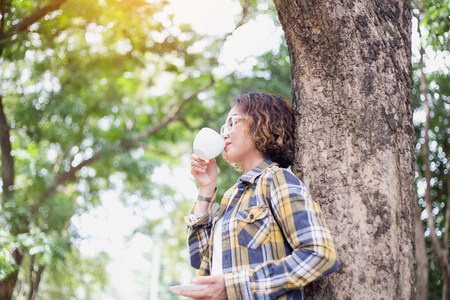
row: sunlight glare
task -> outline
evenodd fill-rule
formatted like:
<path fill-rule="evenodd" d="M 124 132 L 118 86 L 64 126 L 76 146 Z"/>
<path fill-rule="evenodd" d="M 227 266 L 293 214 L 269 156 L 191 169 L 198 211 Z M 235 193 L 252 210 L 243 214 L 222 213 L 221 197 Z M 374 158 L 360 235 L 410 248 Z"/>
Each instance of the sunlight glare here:
<path fill-rule="evenodd" d="M 240 13 L 241 9 L 240 5 L 236 1 L 210 0 L 193 0 L 189 1 L 183 0 L 171 0 L 168 6 L 165 8 L 166 12 L 174 15 L 174 22 L 179 25 L 179 24 L 184 23 L 191 24 L 194 30 L 201 34 L 212 35 L 217 35 L 229 32 L 234 29 L 234 16 Z"/>

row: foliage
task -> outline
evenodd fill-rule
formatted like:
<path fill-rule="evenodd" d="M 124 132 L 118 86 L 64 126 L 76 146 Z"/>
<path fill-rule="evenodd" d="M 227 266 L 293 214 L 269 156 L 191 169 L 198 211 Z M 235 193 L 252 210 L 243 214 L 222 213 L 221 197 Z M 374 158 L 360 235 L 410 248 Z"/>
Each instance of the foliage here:
<path fill-rule="evenodd" d="M 231 99 L 238 92 L 226 86 L 227 79 L 215 78 L 213 70 L 218 64 L 217 55 L 225 41 L 224 37 L 204 37 L 197 34 L 188 25 L 174 26 L 173 17 L 164 12 L 165 1 L 119 0 L 39 1 L 25 0 L 7 3 L 2 10 L 2 33 L 0 37 L 1 65 L 1 100 L 9 129 L 14 167 L 14 183 L 11 198 L 4 195 L 0 208 L 0 251 L 1 280 L 6 280 L 20 270 L 15 294 L 19 300 L 32 292 L 32 286 L 40 284 L 40 270 L 44 270 L 40 297 L 53 299 L 80 297 L 80 286 L 85 286 L 84 299 L 101 290 L 106 284 L 103 266 L 108 261 L 101 255 L 97 260 L 82 257 L 77 247 L 78 233 L 71 224 L 72 217 L 81 215 L 100 204 L 101 191 L 115 188 L 118 183 L 110 178 L 117 176 L 123 179 L 120 198 L 125 202 L 134 195 L 148 202 L 155 201 L 163 193 L 165 199 L 170 198 L 171 191 L 152 182 L 152 172 L 161 164 L 176 165 L 184 152 L 188 152 L 195 132 L 205 125 L 219 129 Z M 185 215 L 190 202 L 176 203 L 185 208 L 179 212 L 172 211 L 171 221 L 174 227 L 159 236 L 175 241 L 164 253 L 167 264 L 180 262 L 180 258 L 172 259 L 185 242 L 181 213 Z M 237 28 L 257 13 L 258 1 L 242 1 L 242 18 L 237 20 Z M 157 238 L 159 219 L 153 224 L 144 225 L 142 231 Z M 21 29 L 17 27 L 39 12 L 43 12 L 41 16 Z M 237 176 L 224 171 L 222 182 L 227 187 L 229 178 Z M 24 258 L 19 265 L 14 261 L 13 252 Z M 173 278 L 173 274 L 165 274 L 166 278 Z M 228 167 L 221 161 L 221 169 Z M 60 5 L 52 10 L 53 3 Z M 2 147 L 2 157 L 7 154 Z M 173 281 L 165 280 L 166 285 Z"/>
<path fill-rule="evenodd" d="M 433 201 L 433 217 L 435 221 L 437 235 L 442 240 L 448 229 L 445 227 L 446 211 L 448 200 L 447 181 L 450 164 L 449 160 L 450 154 L 450 132 L 449 128 L 450 114 L 450 101 L 448 87 L 450 83 L 450 78 L 448 74 L 438 73 L 429 74 L 431 108 L 430 129 L 429 133 L 430 141 L 430 168 L 432 172 L 432 185 L 431 185 Z M 429 230 L 424 222 L 424 233 L 426 237 L 428 251 L 430 262 L 430 269 L 429 294 L 430 299 L 437 299 L 442 297 L 442 275 L 436 258 L 432 249 Z M 419 204 L 423 207 L 425 206 L 424 191 L 426 184 L 423 173 L 426 167 L 423 162 L 422 143 L 423 145 L 423 124 L 416 124 L 416 147 L 418 170 L 420 175 L 416 179 L 416 184 Z M 414 96 L 416 104 L 421 102 L 416 99 L 420 97 L 420 92 Z M 417 91 L 420 84 L 416 79 L 416 86 L 415 90 Z M 418 110 L 420 110 L 420 106 L 416 106 Z M 424 211 L 422 215 L 427 214 Z"/>
<path fill-rule="evenodd" d="M 2 225 L 0 231 L 2 250 L 0 255 L 1 279 L 9 278 L 19 267 L 14 261 L 11 253 L 17 249 L 25 258 L 24 264 L 36 271 L 40 265 L 46 268 L 47 278 L 58 278 L 72 284 L 53 285 L 52 296 L 60 292 L 70 296 L 84 281 L 75 279 L 74 273 L 66 273 L 69 257 L 83 261 L 71 246 L 78 234 L 70 229 L 72 216 L 82 214 L 99 203 L 99 191 L 113 188 L 110 176 L 117 173 L 124 174 L 125 191 L 138 191 L 142 197 L 151 198 L 153 190 L 149 179 L 153 169 L 163 162 L 174 163 L 186 148 L 193 131 L 202 125 L 195 116 L 204 114 L 208 107 L 198 100 L 198 94 L 212 85 L 211 68 L 218 63 L 213 56 L 207 58 L 204 54 L 216 41 L 208 42 L 203 50 L 194 50 L 201 38 L 186 25 L 179 27 L 173 26 L 172 17 L 163 12 L 165 1 L 93 1 L 82 0 L 69 2 L 29 26 L 27 31 L 2 39 L 1 78 L 2 101 L 10 128 L 15 177 L 13 198 L 4 198 L 0 209 Z M 5 21 L 6 31 L 22 21 L 29 15 L 45 6 L 48 2 L 20 1 L 11 3 Z M 24 272 L 20 277 L 22 283 L 32 284 Z"/>
<path fill-rule="evenodd" d="M 431 46 L 435 49 L 441 51 L 450 51 L 450 18 L 449 14 L 450 8 L 450 1 L 440 0 L 427 0 L 423 2 L 423 6 L 426 7 L 426 13 L 422 21 L 422 25 L 426 27 L 429 32 L 427 38 L 427 44 Z"/>
<path fill-rule="evenodd" d="M 43 283 L 39 290 L 39 298 L 42 299 L 98 299 L 98 295 L 104 290 L 108 282 L 108 277 L 105 268 L 110 259 L 106 253 L 100 253 L 95 257 L 85 257 L 74 247 L 69 250 L 65 249 L 61 254 L 65 256 L 61 259 L 55 260 L 49 265 L 43 277 Z M 20 300 L 26 298 L 18 293 L 15 299 Z M 26 278 L 21 278 L 22 284 L 26 282 Z M 24 265 L 25 268 L 29 267 L 27 261 Z"/>
<path fill-rule="evenodd" d="M 443 276 L 431 243 L 430 230 L 426 223 L 426 218 L 432 217 L 434 221 L 437 235 L 441 242 L 446 241 L 445 237 L 448 233 L 449 228 L 446 228 L 446 212 L 449 196 L 447 186 L 450 167 L 450 126 L 450 76 L 448 66 L 442 66 L 436 71 L 424 73 L 428 90 L 428 100 L 430 111 L 430 128 L 428 132 L 429 140 L 428 144 L 430 166 L 426 164 L 423 157 L 424 135 L 424 119 L 426 113 L 423 108 L 424 97 L 421 85 L 421 72 L 419 64 L 420 56 L 413 57 L 414 75 L 413 99 L 416 117 L 415 125 L 416 143 L 417 170 L 416 183 L 417 198 L 420 206 L 425 208 L 425 190 L 427 186 L 425 178 L 425 171 L 428 167 L 432 173 L 431 184 L 431 192 L 433 203 L 433 216 L 428 216 L 424 209 L 421 216 L 423 222 L 424 232 L 427 246 L 428 258 L 417 258 L 429 260 L 429 290 L 428 295 L 429 299 L 437 299 L 442 298 Z M 429 52 L 445 56 L 450 50 L 449 37 L 450 21 L 448 13 L 450 6 L 450 1 L 446 0 L 434 1 L 413 1 L 414 13 L 419 22 L 421 36 L 420 45 Z M 424 62 L 425 66 L 432 63 L 433 57 L 429 55 L 424 55 Z M 442 246 L 448 249 L 448 244 Z"/>

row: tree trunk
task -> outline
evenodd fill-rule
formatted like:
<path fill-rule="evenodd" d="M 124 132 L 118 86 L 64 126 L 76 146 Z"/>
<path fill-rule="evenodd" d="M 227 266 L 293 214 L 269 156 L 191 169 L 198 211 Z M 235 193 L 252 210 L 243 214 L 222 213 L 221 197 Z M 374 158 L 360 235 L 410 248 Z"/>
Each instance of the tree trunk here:
<path fill-rule="evenodd" d="M 9 127 L 3 105 L 3 99 L 0 94 L 0 143 L 2 170 L 1 174 L 2 184 L 2 198 L 0 201 L 0 211 L 2 210 L 5 203 L 13 197 L 13 189 L 15 177 L 14 160 L 11 153 L 12 149 L 9 130 Z M 0 24 L 0 57 L 3 57 L 3 52 L 7 39 L 16 34 L 24 32 L 34 23 L 50 12 L 57 10 L 66 0 L 55 0 L 55 1 L 37 10 L 36 11 L 5 31 L 5 16 L 10 13 L 6 6 L 4 1 L 1 1 L 0 6 L 1 21 Z M 15 271 L 3 280 L 0 280 L 0 300 L 11 300 L 14 288 L 18 278 L 19 271 Z M 12 251 L 17 265 L 20 268 L 23 259 L 23 255 L 18 248 Z"/>
<path fill-rule="evenodd" d="M 444 245 L 445 257 L 447 257 L 448 258 L 449 254 L 449 247 L 448 243 L 449 235 L 448 231 L 450 227 L 450 176 L 447 176 L 447 192 L 448 198 L 447 196 L 446 211 L 445 228 L 443 244 Z M 443 297 L 448 297 L 443 299 L 450 299 L 449 297 L 450 291 L 450 284 L 448 281 L 444 282 L 443 293 Z M 449 172 L 446 174 L 450 174 L 450 170 L 448 169 Z M 448 264 L 448 259 L 447 260 L 447 266 Z"/>
<path fill-rule="evenodd" d="M 321 205 L 336 243 L 340 259 L 340 270 L 326 279 L 312 284 L 307 290 L 307 295 L 312 299 L 414 299 L 414 200 L 414 133 L 412 121 L 413 108 L 411 98 L 412 80 L 410 40 L 411 34 L 411 8 L 409 0 L 340 0 L 274 0 L 284 30 L 290 56 L 292 80 L 292 95 L 297 125 L 297 156 L 294 170 L 309 188 L 314 199 Z"/>
<path fill-rule="evenodd" d="M 416 289 L 416 300 L 428 300 L 428 282 L 429 274 L 428 276 L 429 269 L 428 256 L 426 250 L 426 245 L 423 226 L 423 223 L 420 217 L 422 210 L 418 203 L 415 201 L 415 208 L 416 212 L 415 221 L 415 235 L 416 257 L 417 270 Z"/>
<path fill-rule="evenodd" d="M 11 274 L 5 279 L 1 281 L 0 282 L 0 300 L 11 300 L 15 285 L 17 281 L 18 277 L 19 271 L 16 271 Z M 23 260 L 23 256 L 18 249 L 17 249 L 13 251 L 13 256 L 17 265 L 19 266 L 21 265 Z"/>
<path fill-rule="evenodd" d="M 0 96 L 0 142 L 2 169 L 1 175 L 2 183 L 2 198 L 0 201 L 0 211 L 2 211 L 6 202 L 11 200 L 13 193 L 14 180 L 15 178 L 14 161 L 11 153 L 12 150 L 9 131 L 9 127 L 4 110 L 2 96 Z M 18 271 L 15 271 L 3 280 L 0 280 L 0 300 L 10 300 L 18 277 Z M 17 249 L 13 251 L 13 256 L 17 265 L 21 264 L 23 257 L 22 253 Z"/>
<path fill-rule="evenodd" d="M 2 186 L 2 198 L 0 201 L 0 210 L 6 201 L 10 199 L 13 193 L 12 189 L 14 185 L 15 174 L 14 165 L 14 160 L 11 153 L 12 149 L 10 138 L 9 127 L 4 110 L 3 103 L 3 99 L 0 94 L 0 138 L 1 160 L 1 164 L 2 168 L 1 175 L 3 185 Z"/>
<path fill-rule="evenodd" d="M 31 274 L 34 274 L 34 276 L 31 275 L 30 285 L 30 289 L 28 297 L 28 300 L 36 300 L 37 298 L 39 287 L 42 277 L 43 271 L 44 273 L 45 266 L 39 265 L 37 271 L 32 270 Z"/>
<path fill-rule="evenodd" d="M 153 248 L 152 270 L 151 274 L 150 287 L 150 300 L 158 300 L 159 298 L 160 273 L 161 269 L 161 250 L 159 246 L 160 245 L 154 245 Z"/>

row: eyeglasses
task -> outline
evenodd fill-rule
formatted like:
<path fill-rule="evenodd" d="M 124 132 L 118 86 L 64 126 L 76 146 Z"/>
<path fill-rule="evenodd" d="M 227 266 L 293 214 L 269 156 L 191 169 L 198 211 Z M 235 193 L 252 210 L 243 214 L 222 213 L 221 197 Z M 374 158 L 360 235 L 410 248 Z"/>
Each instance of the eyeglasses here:
<path fill-rule="evenodd" d="M 238 122 L 237 120 L 241 119 L 241 116 L 237 115 L 233 115 L 229 117 L 226 122 L 221 128 L 221 135 L 225 134 L 227 135 L 231 133 L 235 127 L 235 126 Z"/>

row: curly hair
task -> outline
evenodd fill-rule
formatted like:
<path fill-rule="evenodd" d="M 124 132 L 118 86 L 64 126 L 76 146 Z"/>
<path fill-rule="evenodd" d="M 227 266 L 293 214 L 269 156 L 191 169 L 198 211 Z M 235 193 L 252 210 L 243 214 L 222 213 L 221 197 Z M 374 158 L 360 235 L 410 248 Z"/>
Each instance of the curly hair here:
<path fill-rule="evenodd" d="M 232 107 L 236 106 L 244 118 L 248 123 L 248 133 L 255 144 L 256 148 L 273 161 L 278 163 L 280 166 L 285 168 L 293 164 L 294 156 L 294 129 L 295 131 L 293 110 L 290 104 L 280 96 L 271 94 L 257 92 L 253 92 L 236 97 L 231 104 Z"/>

